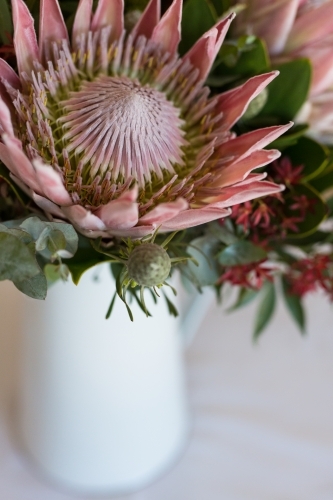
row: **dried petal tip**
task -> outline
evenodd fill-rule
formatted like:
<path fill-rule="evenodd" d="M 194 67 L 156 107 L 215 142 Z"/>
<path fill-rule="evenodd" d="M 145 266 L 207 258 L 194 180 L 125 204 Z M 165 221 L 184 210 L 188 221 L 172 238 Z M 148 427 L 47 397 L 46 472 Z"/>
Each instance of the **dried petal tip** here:
<path fill-rule="evenodd" d="M 166 251 L 161 247 L 152 243 L 147 243 L 135 247 L 128 260 L 127 269 L 129 277 L 142 286 L 157 286 L 163 283 L 169 275 L 171 267 L 171 261 Z"/>

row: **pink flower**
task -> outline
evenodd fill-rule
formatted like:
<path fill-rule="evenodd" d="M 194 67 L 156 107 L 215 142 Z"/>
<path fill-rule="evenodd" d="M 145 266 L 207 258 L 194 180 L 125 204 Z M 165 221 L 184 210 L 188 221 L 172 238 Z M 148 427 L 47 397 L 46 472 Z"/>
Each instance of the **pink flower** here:
<path fill-rule="evenodd" d="M 117 236 L 138 238 L 151 233 L 159 226 L 162 232 L 183 229 L 229 215 L 231 206 L 251 199 L 280 191 L 282 187 L 264 180 L 265 174 L 253 174 L 251 170 L 265 165 L 278 157 L 280 152 L 262 149 L 289 128 L 291 124 L 262 129 L 237 137 L 229 130 L 245 111 L 248 105 L 278 73 L 274 72 L 252 78 L 241 86 L 221 95 L 209 97 L 209 89 L 203 85 L 234 15 L 227 16 L 201 38 L 181 60 L 177 54 L 180 32 L 182 0 L 175 0 L 160 20 L 160 0 L 152 0 L 130 34 L 126 35 L 123 29 L 123 0 L 100 0 L 96 10 L 92 15 L 92 0 L 80 0 L 76 14 L 70 41 L 57 0 L 41 0 L 39 39 L 38 44 L 32 18 L 23 0 L 12 0 L 14 39 L 19 75 L 4 60 L 0 60 L 1 95 L 0 106 L 0 158 L 9 169 L 13 178 L 50 217 L 69 220 L 80 232 L 92 238 Z"/>
<path fill-rule="evenodd" d="M 249 33 L 263 38 L 266 42 L 273 64 L 302 57 L 310 59 L 313 70 L 309 99 L 301 110 L 295 121 L 307 121 L 310 125 L 312 135 L 332 143 L 333 123 L 333 0 L 248 0 L 247 7 L 236 20 L 236 32 L 240 34 Z"/>

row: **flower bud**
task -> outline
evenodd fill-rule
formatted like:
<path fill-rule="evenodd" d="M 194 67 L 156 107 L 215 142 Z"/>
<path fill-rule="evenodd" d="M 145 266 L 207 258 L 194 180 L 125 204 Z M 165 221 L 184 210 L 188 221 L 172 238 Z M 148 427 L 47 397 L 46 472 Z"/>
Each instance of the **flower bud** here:
<path fill-rule="evenodd" d="M 142 244 L 134 248 L 129 257 L 127 265 L 128 276 L 141 286 L 157 286 L 163 283 L 164 281 L 169 275 L 171 267 L 171 260 L 164 248 L 152 243 L 145 244 Z"/>

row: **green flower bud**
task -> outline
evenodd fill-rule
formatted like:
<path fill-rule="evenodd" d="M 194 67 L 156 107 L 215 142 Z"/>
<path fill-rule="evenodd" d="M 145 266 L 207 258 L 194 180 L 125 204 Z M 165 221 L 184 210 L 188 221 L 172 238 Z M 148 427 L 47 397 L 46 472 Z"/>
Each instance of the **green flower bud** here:
<path fill-rule="evenodd" d="M 268 98 L 268 89 L 264 88 L 250 103 L 246 111 L 242 116 L 242 120 L 248 120 L 258 115 L 261 110 L 262 110 L 266 103 Z"/>
<path fill-rule="evenodd" d="M 162 284 L 169 275 L 171 267 L 171 260 L 164 248 L 152 243 L 148 243 L 146 244 L 142 244 L 134 248 L 129 257 L 127 265 L 128 276 L 141 286 L 156 286 Z"/>

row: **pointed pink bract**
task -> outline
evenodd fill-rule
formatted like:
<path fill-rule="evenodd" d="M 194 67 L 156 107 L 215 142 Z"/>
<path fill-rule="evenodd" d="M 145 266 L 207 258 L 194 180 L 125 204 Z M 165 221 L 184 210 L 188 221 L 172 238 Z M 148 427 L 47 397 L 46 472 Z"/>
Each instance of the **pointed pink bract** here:
<path fill-rule="evenodd" d="M 98 30 L 106 26 L 111 26 L 111 39 L 114 40 L 119 39 L 123 31 L 123 22 L 124 0 L 99 0 L 97 8 L 92 21 L 91 28 L 93 31 Z"/>
<path fill-rule="evenodd" d="M 181 35 L 181 27 L 182 5 L 182 0 L 173 0 L 173 2 L 154 29 L 151 37 L 153 41 L 161 45 L 161 46 L 166 52 L 173 53 L 177 52 L 178 45 L 180 41 Z"/>
<path fill-rule="evenodd" d="M 143 34 L 146 38 L 150 38 L 156 25 L 157 25 L 160 19 L 161 9 L 160 0 L 150 0 L 146 8 L 135 26 L 132 31 L 132 35 L 134 38 Z"/>
<path fill-rule="evenodd" d="M 12 0 L 12 7 L 14 30 L 14 45 L 16 54 L 18 69 L 20 74 L 23 72 L 30 73 L 33 68 L 33 61 L 39 61 L 39 52 L 34 25 L 34 21 L 25 3 L 21 0 Z"/>
<path fill-rule="evenodd" d="M 235 16 L 236 15 L 232 13 L 217 24 L 200 38 L 184 57 L 183 60 L 189 60 L 193 65 L 199 69 L 201 78 L 205 80 L 219 51 L 231 23 Z"/>
<path fill-rule="evenodd" d="M 59 5 L 58 0 L 41 0 L 40 7 L 39 37 L 40 59 L 42 59 L 45 54 L 46 47 L 50 42 L 55 41 L 59 42 L 62 40 L 68 40 L 68 33 L 61 10 Z"/>
<path fill-rule="evenodd" d="M 75 16 L 72 31 L 72 42 L 75 47 L 76 43 L 76 40 L 79 35 L 83 34 L 87 34 L 90 28 L 91 23 L 92 11 L 93 0 L 80 0 Z"/>

